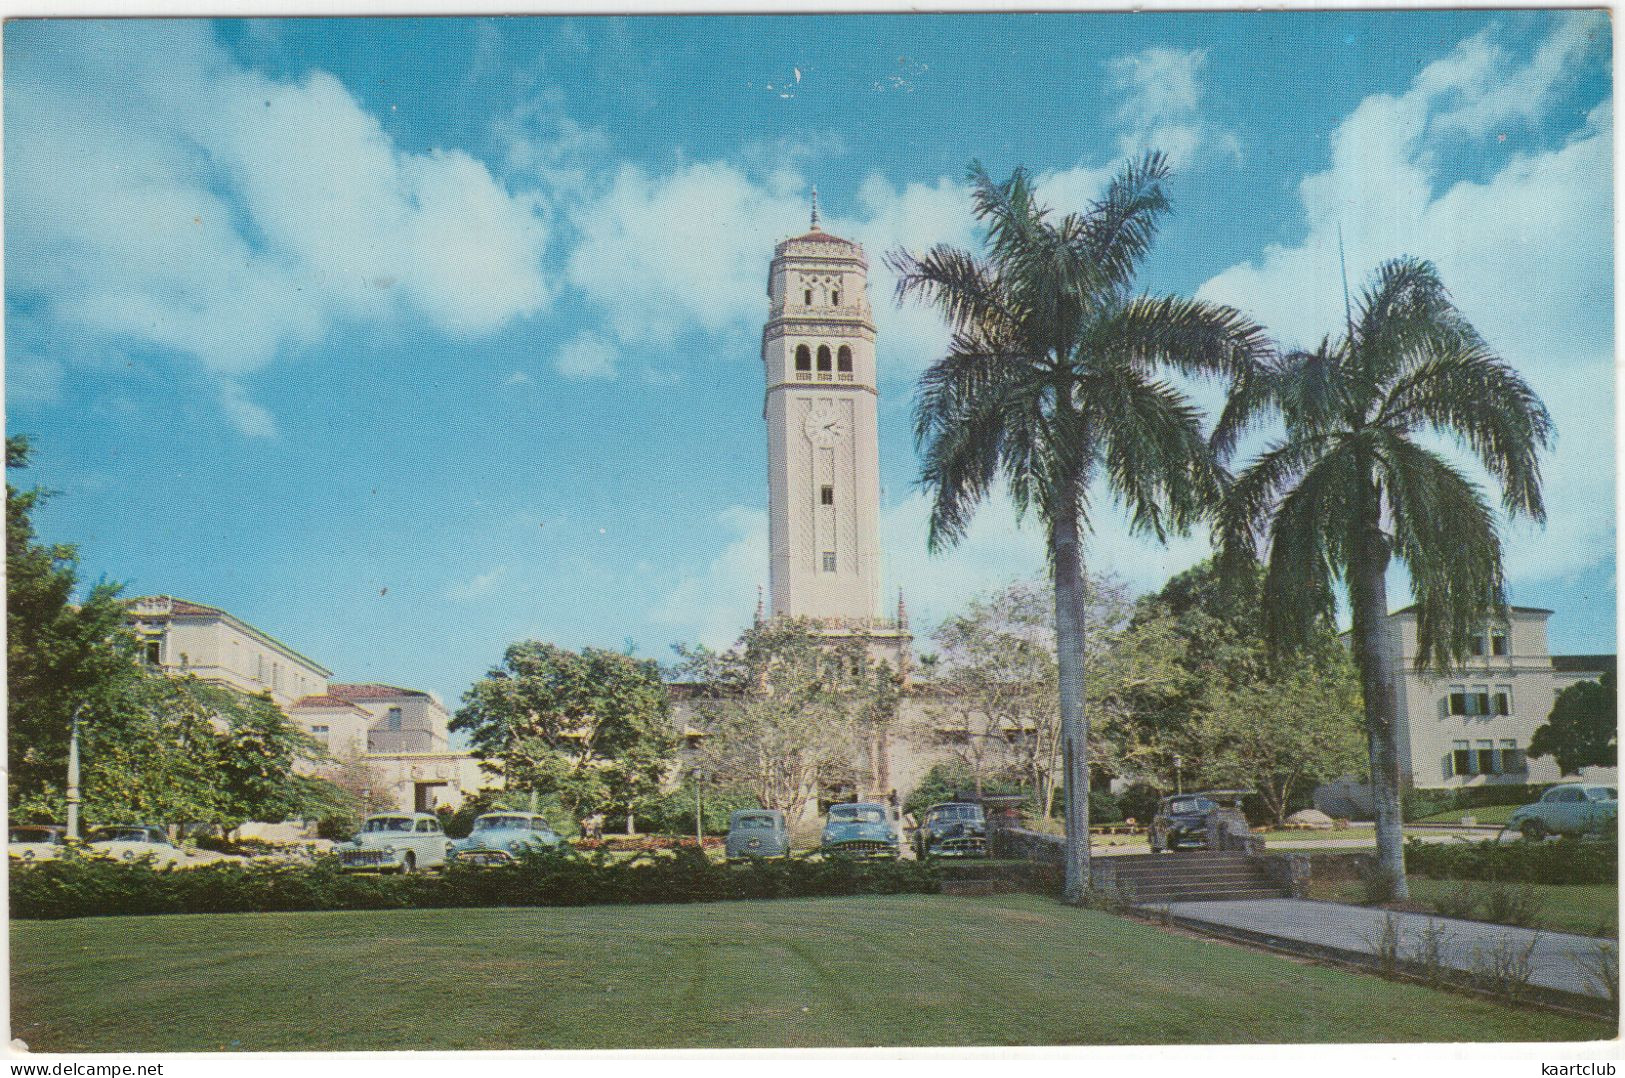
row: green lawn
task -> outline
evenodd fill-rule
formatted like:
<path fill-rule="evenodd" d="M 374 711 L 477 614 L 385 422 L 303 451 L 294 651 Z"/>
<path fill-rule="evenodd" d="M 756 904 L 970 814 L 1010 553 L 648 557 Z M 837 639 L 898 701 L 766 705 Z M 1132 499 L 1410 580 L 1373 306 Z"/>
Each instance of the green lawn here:
<path fill-rule="evenodd" d="M 1542 908 L 1535 927 L 1576 934 L 1617 936 L 1619 892 L 1615 885 L 1530 885 L 1541 898 Z M 1434 904 L 1462 887 L 1462 881 L 1445 881 L 1411 875 L 1408 880 L 1412 901 Z M 1315 886 L 1313 897 L 1346 902 L 1359 902 L 1363 893 L 1359 882 L 1344 881 Z M 1488 919 L 1483 907 L 1483 897 L 1494 884 L 1473 881 L 1466 884 L 1481 897 L 1475 918 Z M 1522 890 L 1523 884 L 1509 884 L 1505 886 Z"/>
<path fill-rule="evenodd" d="M 1491 805 L 1464 809 L 1454 809 L 1438 813 L 1409 822 L 1458 824 L 1463 817 L 1472 817 L 1479 826 L 1497 826 L 1505 824 L 1513 811 L 1520 807 L 1516 805 Z"/>
<path fill-rule="evenodd" d="M 985 899 L 909 896 L 624 907 L 172 916 L 11 923 L 13 1032 L 36 1050 L 95 1051 L 622 1048 L 910 1045 L 1429 1041 L 1445 1036 L 1514 1041 L 1584 1040 L 1614 1036 L 1611 1027 L 1584 1019 L 1490 1003 L 1171 933 L 1154 926 L 1027 895 Z"/>

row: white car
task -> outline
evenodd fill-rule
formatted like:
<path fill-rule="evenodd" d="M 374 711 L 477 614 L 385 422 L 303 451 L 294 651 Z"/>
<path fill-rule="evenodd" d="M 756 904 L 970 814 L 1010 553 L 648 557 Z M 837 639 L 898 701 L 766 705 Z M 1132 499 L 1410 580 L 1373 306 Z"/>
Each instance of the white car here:
<path fill-rule="evenodd" d="M 162 828 L 143 825 L 116 825 L 96 828 L 88 835 L 88 851 L 91 855 L 124 861 L 148 859 L 155 865 L 172 866 L 183 863 L 186 859 L 185 852 L 171 843 Z"/>
<path fill-rule="evenodd" d="M 66 829 L 58 825 L 30 825 L 11 825 L 8 836 L 8 855 L 26 862 L 49 860 L 57 858 L 65 844 Z"/>
<path fill-rule="evenodd" d="M 438 818 L 430 814 L 397 812 L 373 815 L 366 819 L 359 833 L 348 843 L 337 847 L 340 870 L 410 873 L 421 869 L 444 866 L 455 844 L 442 831 Z"/>

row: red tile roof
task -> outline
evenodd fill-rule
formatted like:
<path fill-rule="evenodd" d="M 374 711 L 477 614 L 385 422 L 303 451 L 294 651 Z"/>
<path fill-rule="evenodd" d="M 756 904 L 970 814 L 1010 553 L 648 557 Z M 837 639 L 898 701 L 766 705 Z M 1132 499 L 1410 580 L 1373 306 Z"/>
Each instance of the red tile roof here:
<path fill-rule="evenodd" d="M 858 246 L 854 242 L 820 230 L 816 230 L 787 239 L 784 243 L 804 241 L 825 242 L 832 242 L 852 247 Z"/>
<path fill-rule="evenodd" d="M 367 699 L 382 699 L 406 697 L 423 697 L 429 695 L 422 691 L 375 683 L 350 684 L 346 683 L 331 683 L 328 690 L 329 695 L 339 697 L 348 701 Z"/>
<path fill-rule="evenodd" d="M 366 714 L 365 710 L 347 700 L 331 695 L 309 695 L 300 699 L 293 705 L 294 709 L 346 709 Z"/>

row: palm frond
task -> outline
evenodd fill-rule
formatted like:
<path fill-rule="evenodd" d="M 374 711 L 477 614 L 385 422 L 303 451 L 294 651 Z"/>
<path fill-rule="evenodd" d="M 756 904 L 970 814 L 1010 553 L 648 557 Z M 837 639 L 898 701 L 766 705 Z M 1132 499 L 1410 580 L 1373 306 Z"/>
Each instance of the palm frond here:
<path fill-rule="evenodd" d="M 1481 343 L 1475 330 L 1454 305 L 1432 262 L 1413 258 L 1398 258 L 1379 266 L 1372 285 L 1362 292 L 1349 349 L 1361 374 L 1354 382 L 1373 396 L 1390 384 L 1406 367 L 1445 341 L 1460 347 Z"/>
<path fill-rule="evenodd" d="M 1448 672 L 1467 656 L 1472 638 L 1495 608 L 1504 601 L 1500 541 L 1495 514 L 1479 488 L 1439 456 L 1403 437 L 1384 435 L 1377 453 L 1379 479 L 1386 493 L 1392 521 L 1393 552 L 1409 569 L 1418 617 L 1417 667 Z"/>
<path fill-rule="evenodd" d="M 1172 172 L 1165 154 L 1152 150 L 1137 161 L 1128 163 L 1112 181 L 1102 199 L 1095 203 L 1082 221 L 1089 260 L 1100 268 L 1101 280 L 1126 287 L 1154 241 L 1160 218 L 1171 209 L 1163 185 Z"/>
<path fill-rule="evenodd" d="M 1359 520 L 1354 498 L 1361 482 L 1353 446 L 1343 445 L 1336 451 L 1323 454 L 1307 467 L 1295 487 L 1282 498 L 1271 523 L 1267 565 L 1262 594 L 1266 634 L 1276 652 L 1290 651 L 1312 640 L 1319 625 L 1335 616 L 1334 582 L 1341 568 L 1349 565 L 1351 540 Z"/>
<path fill-rule="evenodd" d="M 911 299 L 938 308 L 951 328 L 962 329 L 978 322 L 993 320 L 1012 322 L 1017 319 L 1016 313 L 1009 309 L 1008 300 L 993 269 L 970 253 L 948 245 L 937 245 L 918 258 L 902 248 L 887 252 L 884 260 L 897 276 L 896 297 L 899 304 Z"/>
<path fill-rule="evenodd" d="M 1503 503 L 1509 513 L 1525 513 L 1537 521 L 1544 521 L 1539 452 L 1551 446 L 1556 434 L 1549 412 L 1525 380 L 1481 341 L 1451 336 L 1432 342 L 1421 361 L 1404 373 L 1387 394 L 1377 422 L 1401 434 L 1421 426 L 1455 439 L 1469 449 L 1501 486 Z"/>

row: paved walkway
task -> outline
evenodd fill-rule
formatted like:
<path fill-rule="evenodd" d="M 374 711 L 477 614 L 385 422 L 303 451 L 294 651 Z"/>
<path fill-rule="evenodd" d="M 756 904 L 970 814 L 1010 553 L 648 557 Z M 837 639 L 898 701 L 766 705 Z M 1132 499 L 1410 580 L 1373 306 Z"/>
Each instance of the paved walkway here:
<path fill-rule="evenodd" d="M 1374 832 L 1367 830 L 1360 835 L 1349 837 L 1338 837 L 1338 832 L 1305 832 L 1301 838 L 1267 840 L 1265 852 L 1304 852 L 1335 849 L 1375 849 Z M 1416 839 L 1424 843 L 1475 842 L 1497 838 L 1500 828 L 1463 829 L 1449 829 L 1405 830 L 1406 839 Z M 1093 845 L 1090 856 L 1144 855 L 1150 851 L 1146 840 L 1141 840 L 1111 846 Z"/>
<path fill-rule="evenodd" d="M 1533 941 L 1531 983 L 1564 992 L 1603 997 L 1607 992 L 1588 978 L 1575 957 L 1592 958 L 1602 941 L 1588 937 L 1461 920 L 1320 901 L 1284 898 L 1237 901 L 1178 902 L 1168 907 L 1175 917 L 1224 929 L 1235 929 L 1256 937 L 1268 936 L 1288 944 L 1293 942 L 1373 957 L 1384 932 L 1385 917 L 1392 916 L 1401 934 L 1400 954 L 1407 957 L 1415 955 L 1430 921 L 1445 933 L 1441 948 L 1443 961 L 1456 970 L 1473 971 L 1476 948 L 1480 962 L 1499 947 L 1520 954 Z"/>

